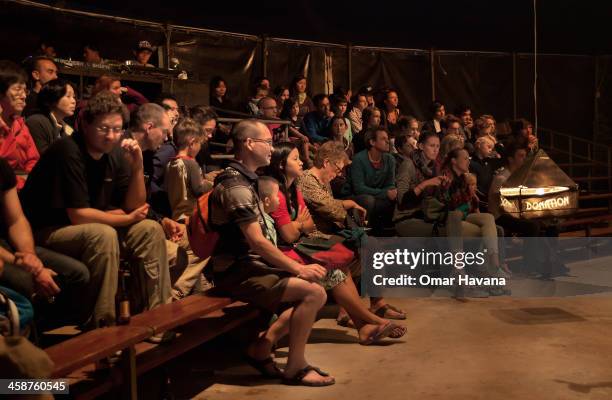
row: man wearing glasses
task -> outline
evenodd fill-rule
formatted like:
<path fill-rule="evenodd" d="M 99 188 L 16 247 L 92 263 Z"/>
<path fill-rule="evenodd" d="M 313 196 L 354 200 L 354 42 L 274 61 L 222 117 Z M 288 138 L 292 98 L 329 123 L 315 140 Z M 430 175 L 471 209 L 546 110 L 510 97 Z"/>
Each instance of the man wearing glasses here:
<path fill-rule="evenodd" d="M 131 263 L 133 273 L 143 289 L 143 305 L 149 309 L 165 303 L 170 299 L 170 284 L 164 231 L 158 223 L 146 218 L 149 207 L 146 203 L 146 195 L 142 151 L 138 141 L 124 138 L 123 125 L 127 118 L 127 110 L 118 97 L 107 91 L 102 91 L 90 99 L 83 111 L 80 131 L 56 142 L 48 149 L 30 175 L 22 193 L 22 201 L 28 217 L 34 229 L 37 242 L 54 250 L 81 260 L 88 267 L 90 274 L 89 298 L 82 299 L 95 304 L 92 325 L 113 324 L 115 320 L 115 296 L 120 255 Z"/>
<path fill-rule="evenodd" d="M 28 93 L 26 85 L 27 78 L 25 72 L 13 62 L 1 60 L 0 65 L 0 156 L 6 160 L 17 176 L 17 191 L 22 188 L 27 176 L 39 159 L 39 154 L 22 114 L 26 105 L 26 97 Z"/>
<path fill-rule="evenodd" d="M 305 358 L 305 346 L 318 311 L 326 302 L 326 292 L 315 282 L 326 274 L 325 268 L 317 264 L 302 265 L 286 256 L 265 237 L 263 232 L 267 229 L 256 188 L 257 179 L 256 170 L 269 165 L 272 152 L 272 137 L 268 129 L 263 123 L 252 120 L 243 120 L 234 127 L 232 137 L 234 145 L 235 159 L 216 179 L 216 185 L 211 196 L 210 223 L 218 229 L 220 237 L 213 263 L 213 280 L 219 291 L 233 298 L 250 303 L 271 313 L 280 313 L 279 318 L 255 339 L 246 350 L 248 361 L 265 376 L 273 378 L 282 378 L 285 383 L 312 386 L 326 386 L 334 383 L 334 378 L 316 368 L 310 366 Z M 285 370 L 281 371 L 271 357 L 273 346 L 287 333 L 289 337 L 289 355 Z"/>
<path fill-rule="evenodd" d="M 258 104 L 260 113 L 260 117 L 265 120 L 277 120 L 278 109 L 277 104 L 275 99 L 271 97 L 265 97 L 260 100 Z M 267 126 L 272 136 L 274 142 L 278 142 L 282 133 L 282 125 L 275 123 L 266 123 L 266 127 Z"/>

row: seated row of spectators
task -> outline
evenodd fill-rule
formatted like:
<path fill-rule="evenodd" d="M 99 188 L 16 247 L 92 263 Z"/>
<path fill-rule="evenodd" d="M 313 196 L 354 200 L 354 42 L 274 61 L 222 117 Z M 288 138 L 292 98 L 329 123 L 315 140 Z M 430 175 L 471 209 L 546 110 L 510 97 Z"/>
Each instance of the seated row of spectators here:
<path fill-rule="evenodd" d="M 489 255 L 487 275 L 507 275 L 498 245 L 498 225 L 520 234 L 538 234 L 541 227 L 509 220 L 499 208 L 499 187 L 504 177 L 520 166 L 528 147 L 538 147 L 528 123 L 516 123 L 516 133 L 504 144 L 495 137 L 494 118 L 484 115 L 471 124 L 471 116 L 446 116 L 441 106 L 427 131 L 416 118 L 400 114 L 396 91 L 386 89 L 382 107 L 374 107 L 371 87 L 359 92 L 349 103 L 348 93 L 307 97 L 305 77 L 271 96 L 269 79 L 258 79 L 257 92 L 250 102 L 262 122 L 250 118 L 222 131 L 214 108 L 197 104 L 185 111 L 174 96 L 162 95 L 154 104 L 124 87 L 116 77 L 101 76 L 91 99 L 78 102 L 72 85 L 55 77 L 38 89 L 37 111 L 25 121 L 21 116 L 27 97 L 26 75 L 13 63 L 1 62 L 0 67 L 0 96 L 3 157 L 7 163 L 2 187 L 10 205 L 24 209 L 7 219 L 10 245 L 3 259 L 12 266 L 5 283 L 30 298 L 34 290 L 46 299 L 44 307 L 66 307 L 65 318 L 87 329 L 114 323 L 118 268 L 121 260 L 129 261 L 136 284 L 133 294 L 141 310 L 150 309 L 214 285 L 222 293 L 250 303 L 279 316 L 247 349 L 248 360 L 267 376 L 283 377 L 288 384 L 327 385 L 334 379 L 308 364 L 303 353 L 312 324 L 329 291 L 341 307 L 337 323 L 355 327 L 361 344 L 371 344 L 386 337 L 400 338 L 407 330 L 390 319 L 406 319 L 406 313 L 381 298 L 371 298 L 369 308 L 362 305 L 354 282 L 360 275 L 359 250 L 368 226 L 370 236 L 410 236 L 449 235 L 454 250 L 461 251 L 464 237 L 482 236 Z M 222 236 L 213 259 L 201 260 L 190 248 L 186 226 L 199 196 L 210 192 L 211 224 Z M 339 248 L 347 258 L 337 264 L 316 264 L 303 250 L 312 241 Z M 282 372 L 270 358 L 271 348 L 287 333 L 290 337 L 290 360 Z M 229 141 L 235 159 L 222 166 L 210 156 L 216 139 Z M 449 208 L 443 225 L 428 217 L 428 204 L 434 199 Z M 220 113 L 231 103 L 224 98 L 224 81 L 220 78 L 213 90 Z M 186 265 L 179 273 L 170 274 L 181 252 L 187 255 Z M 22 172 L 22 187 L 10 180 L 14 172 Z M 14 237 L 17 230 L 27 232 L 23 243 Z M 19 283 L 30 279 L 37 285 L 32 290 Z M 279 115 L 290 124 L 285 136 Z M 153 341 L 168 340 L 173 334 L 165 333 Z M 11 139 L 15 147 L 3 147 Z"/>

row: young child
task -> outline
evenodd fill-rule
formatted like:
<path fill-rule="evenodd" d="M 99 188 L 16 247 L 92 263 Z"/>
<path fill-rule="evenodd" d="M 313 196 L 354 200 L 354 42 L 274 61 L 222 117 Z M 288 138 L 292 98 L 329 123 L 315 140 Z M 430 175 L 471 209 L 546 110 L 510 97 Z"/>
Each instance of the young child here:
<path fill-rule="evenodd" d="M 262 204 L 264 218 L 266 226 L 264 236 L 276 246 L 277 246 L 277 233 L 275 229 L 275 220 L 269 215 L 272 213 L 279 207 L 279 199 L 278 195 L 279 189 L 279 183 L 275 178 L 267 176 L 258 177 L 258 194 Z"/>
<path fill-rule="evenodd" d="M 480 201 L 478 196 L 477 179 L 476 175 L 467 172 L 464 176 L 465 183 L 467 187 L 467 192 L 470 197 L 469 206 L 469 213 L 479 213 L 479 203 Z"/>
<path fill-rule="evenodd" d="M 177 147 L 177 156 L 170 161 L 166 168 L 165 182 L 172 213 L 172 219 L 180 222 L 192 214 L 197 200 L 202 194 L 211 191 L 214 183 L 204 180 L 201 169 L 195 159 L 201 148 L 202 143 L 205 138 L 205 133 L 201 125 L 191 118 L 184 118 L 177 123 L 173 132 L 173 139 Z"/>

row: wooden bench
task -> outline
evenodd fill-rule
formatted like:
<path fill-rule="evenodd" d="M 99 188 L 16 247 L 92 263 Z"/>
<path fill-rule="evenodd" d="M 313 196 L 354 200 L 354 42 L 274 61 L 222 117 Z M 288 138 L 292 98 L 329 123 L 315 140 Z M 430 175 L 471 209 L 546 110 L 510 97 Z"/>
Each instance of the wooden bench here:
<path fill-rule="evenodd" d="M 61 343 L 50 347 L 45 350 L 55 364 L 52 378 L 69 378 L 71 395 L 84 399 L 96 397 L 126 383 L 129 397 L 133 399 L 137 398 L 137 376 L 178 356 L 211 339 L 224 333 L 257 316 L 258 311 L 241 302 L 233 302 L 230 298 L 214 297 L 205 294 L 190 296 L 178 301 L 158 307 L 134 316 L 128 325 L 95 329 Z M 169 330 L 178 331 L 178 337 L 163 346 L 142 342 L 154 335 Z M 116 354 L 118 350 L 123 350 L 121 362 L 104 371 L 96 371 L 94 363 Z"/>

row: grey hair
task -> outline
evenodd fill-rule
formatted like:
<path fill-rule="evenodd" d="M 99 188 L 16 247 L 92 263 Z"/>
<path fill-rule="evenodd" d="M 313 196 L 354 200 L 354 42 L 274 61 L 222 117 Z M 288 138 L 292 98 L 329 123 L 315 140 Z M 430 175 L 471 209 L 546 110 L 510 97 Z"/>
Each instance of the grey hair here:
<path fill-rule="evenodd" d="M 164 108 L 157 104 L 153 103 L 147 103 L 142 105 L 132 114 L 130 128 L 134 131 L 139 131 L 141 126 L 146 122 L 150 122 L 159 127 L 161 125 L 163 117 L 165 114 Z"/>

